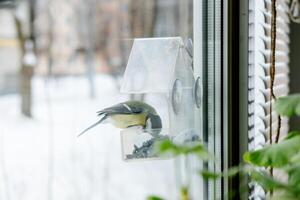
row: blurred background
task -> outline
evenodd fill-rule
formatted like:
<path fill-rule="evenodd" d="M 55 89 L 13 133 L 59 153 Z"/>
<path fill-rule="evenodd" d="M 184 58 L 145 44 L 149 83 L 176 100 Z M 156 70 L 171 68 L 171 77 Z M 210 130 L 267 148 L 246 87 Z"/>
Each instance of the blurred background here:
<path fill-rule="evenodd" d="M 145 98 L 141 96 L 122 95 L 119 91 L 122 77 L 134 38 L 147 37 L 163 37 L 180 36 L 184 39 L 192 38 L 193 10 L 192 0 L 14 0 L 0 0 L 0 195 L 0 199 L 7 200 L 100 200 L 136 200 L 143 199 L 150 194 L 156 194 L 171 199 L 176 199 L 176 175 L 174 177 L 173 160 L 129 163 L 122 162 L 119 130 L 109 125 L 99 126 L 83 137 L 77 138 L 78 133 L 96 120 L 96 111 L 123 100 Z"/>

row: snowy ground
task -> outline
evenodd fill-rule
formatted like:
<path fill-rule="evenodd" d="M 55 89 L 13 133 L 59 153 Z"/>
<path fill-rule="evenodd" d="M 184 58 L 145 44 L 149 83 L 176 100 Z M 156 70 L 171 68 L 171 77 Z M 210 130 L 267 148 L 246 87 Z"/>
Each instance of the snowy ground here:
<path fill-rule="evenodd" d="M 119 130 L 109 125 L 98 126 L 84 136 L 77 138 L 77 134 L 86 127 L 97 120 L 95 111 L 128 98 L 120 95 L 113 79 L 109 76 L 99 75 L 96 80 L 97 97 L 92 101 L 89 97 L 89 89 L 87 80 L 83 77 L 70 77 L 47 81 L 42 78 L 35 78 L 33 82 L 34 101 L 33 114 L 33 119 L 22 117 L 19 112 L 19 95 L 0 96 L 0 200 L 7 200 L 141 200 L 150 194 L 156 194 L 174 200 L 175 191 L 173 161 L 154 161 L 127 163 L 121 160 L 121 147 Z"/>

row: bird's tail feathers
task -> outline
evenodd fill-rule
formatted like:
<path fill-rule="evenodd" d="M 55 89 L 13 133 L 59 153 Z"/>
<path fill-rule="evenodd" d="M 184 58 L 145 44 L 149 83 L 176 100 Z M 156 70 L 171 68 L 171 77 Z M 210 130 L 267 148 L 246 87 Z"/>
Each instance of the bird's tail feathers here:
<path fill-rule="evenodd" d="M 82 135 L 88 131 L 89 130 L 93 128 L 104 121 L 107 117 L 108 116 L 103 116 L 99 121 L 92 125 L 87 128 L 80 133 L 77 137 L 81 136 Z"/>

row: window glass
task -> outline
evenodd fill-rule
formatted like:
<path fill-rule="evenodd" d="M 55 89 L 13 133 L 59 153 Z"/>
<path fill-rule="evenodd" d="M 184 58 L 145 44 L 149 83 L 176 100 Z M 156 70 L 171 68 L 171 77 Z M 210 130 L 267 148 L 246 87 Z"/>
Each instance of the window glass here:
<path fill-rule="evenodd" d="M 193 0 L 27 0 L 23 0 L 11 6 L 4 6 L 0 11 L 0 35 L 0 178 L 0 199 L 53 199 L 57 200 L 68 199 L 99 199 L 120 200 L 145 199 L 147 195 L 154 194 L 170 199 L 177 199 L 178 193 L 173 160 L 168 160 L 126 163 L 122 161 L 119 130 L 107 124 L 98 126 L 85 135 L 77 138 L 78 134 L 89 125 L 98 120 L 96 112 L 108 106 L 130 99 L 148 99 L 147 95 L 124 95 L 119 92 L 122 77 L 134 38 L 179 36 L 184 39 L 193 38 Z M 201 12 L 201 6 L 197 12 Z"/>

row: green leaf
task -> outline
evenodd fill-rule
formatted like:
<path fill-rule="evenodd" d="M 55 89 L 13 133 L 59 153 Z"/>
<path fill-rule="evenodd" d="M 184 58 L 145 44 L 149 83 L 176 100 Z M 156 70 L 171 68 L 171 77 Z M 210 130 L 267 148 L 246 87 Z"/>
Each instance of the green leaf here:
<path fill-rule="evenodd" d="M 186 186 L 182 186 L 180 192 L 180 200 L 190 200 L 190 197 L 188 188 Z"/>
<path fill-rule="evenodd" d="M 200 158 L 204 160 L 208 160 L 210 157 L 210 156 L 207 151 L 204 147 L 200 142 L 192 142 L 180 145 L 178 145 L 174 143 L 170 140 L 168 139 L 164 139 L 164 140 L 156 142 L 155 147 L 155 152 L 158 154 L 162 155 L 166 154 L 170 154 L 174 156 L 183 155 L 196 155 Z"/>
<path fill-rule="evenodd" d="M 300 134 L 296 135 L 294 132 L 293 135 L 288 137 L 284 140 L 277 144 L 275 144 L 269 145 L 259 150 L 254 151 L 250 152 L 246 152 L 244 155 L 244 160 L 249 163 L 254 165 L 268 167 L 282 167 L 288 164 L 293 156 L 300 152 Z"/>
<path fill-rule="evenodd" d="M 289 190 L 293 193 L 298 196 L 300 196 L 300 163 L 298 163 L 290 165 L 284 169 L 288 174 L 288 182 Z"/>
<path fill-rule="evenodd" d="M 230 177 L 228 178 L 236 176 L 237 174 L 243 170 L 243 168 L 241 168 L 238 166 L 234 167 L 233 167 L 224 172 L 224 176 L 226 177 Z"/>
<path fill-rule="evenodd" d="M 196 155 L 203 160 L 207 160 L 211 157 L 207 151 L 204 147 L 200 142 L 191 142 L 193 143 L 188 143 L 184 145 L 180 145 L 179 148 L 180 149 L 182 150 L 182 154 L 187 155 L 193 154 Z"/>
<path fill-rule="evenodd" d="M 242 168 L 241 168 L 237 166 L 238 167 L 233 167 L 229 169 L 228 170 L 221 173 L 211 171 L 207 170 L 204 170 L 200 171 L 200 175 L 202 175 L 202 177 L 206 179 L 206 180 L 211 179 L 215 180 L 223 177 L 231 178 L 235 176 L 241 171 L 242 171 Z"/>
<path fill-rule="evenodd" d="M 291 163 L 296 164 L 300 165 L 298 164 L 300 164 L 300 153 L 299 153 L 295 155 L 291 158 Z M 300 166 L 299 166 L 299 167 L 300 167 Z"/>
<path fill-rule="evenodd" d="M 251 179 L 256 182 L 266 190 L 269 191 L 275 189 L 281 189 L 286 188 L 286 186 L 285 184 L 280 182 L 276 180 L 272 177 L 266 173 L 257 171 L 255 170 L 256 171 L 252 171 L 250 174 Z"/>
<path fill-rule="evenodd" d="M 180 150 L 172 141 L 168 139 L 164 139 L 164 140 L 156 142 L 155 145 L 155 150 L 158 154 L 162 155 L 163 154 L 171 154 L 175 156 L 179 155 L 180 154 Z"/>
<path fill-rule="evenodd" d="M 200 170 L 200 174 L 204 179 L 208 180 L 210 179 L 214 180 L 218 179 L 222 177 L 222 174 L 206 170 L 202 170 L 201 172 Z"/>
<path fill-rule="evenodd" d="M 278 98 L 275 103 L 275 110 L 281 115 L 282 115 L 290 117 L 296 115 L 300 116 L 300 94 L 295 94 L 287 96 Z"/>
<path fill-rule="evenodd" d="M 156 196 L 149 196 L 148 195 L 147 200 L 165 200 L 163 198 Z"/>
<path fill-rule="evenodd" d="M 274 193 L 272 197 L 268 198 L 270 200 L 299 200 L 299 197 L 298 196 L 294 196 L 294 195 L 286 191 L 282 192 L 278 192 Z"/>
<path fill-rule="evenodd" d="M 285 140 L 291 139 L 297 136 L 300 136 L 300 132 L 298 131 L 291 131 L 291 133 L 290 131 L 284 139 Z"/>

